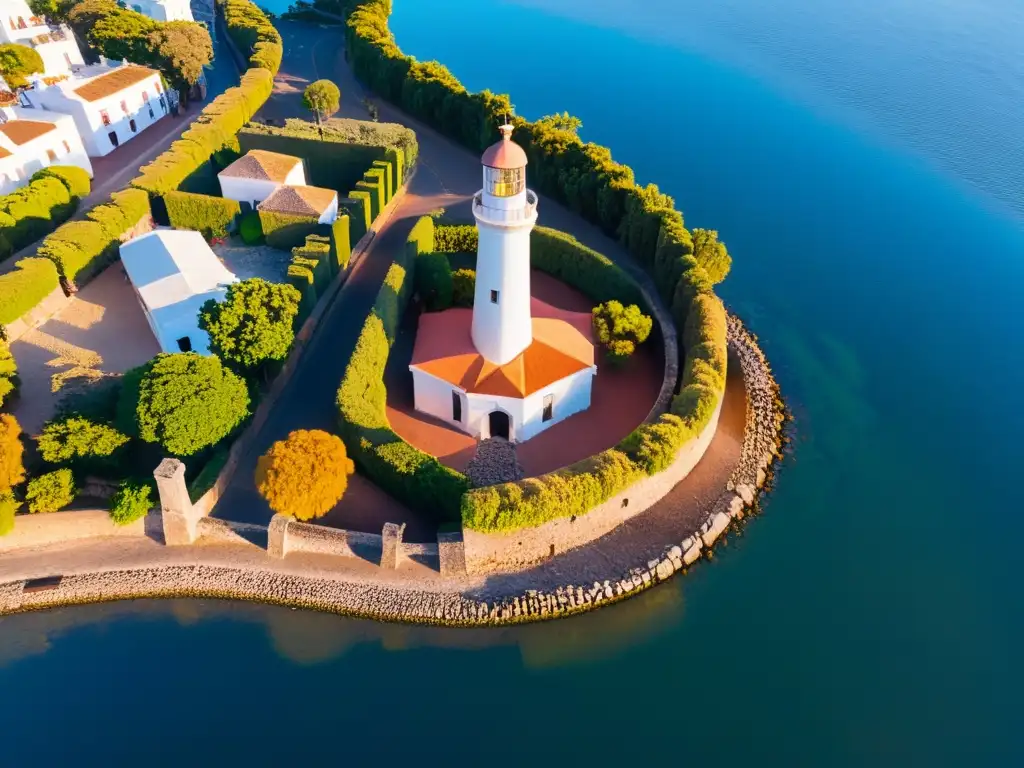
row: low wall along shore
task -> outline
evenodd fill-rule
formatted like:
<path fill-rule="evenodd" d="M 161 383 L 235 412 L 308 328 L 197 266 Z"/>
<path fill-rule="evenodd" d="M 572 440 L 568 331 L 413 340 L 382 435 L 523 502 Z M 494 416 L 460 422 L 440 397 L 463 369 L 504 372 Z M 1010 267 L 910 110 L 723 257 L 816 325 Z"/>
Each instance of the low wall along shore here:
<path fill-rule="evenodd" d="M 0 553 L 23 549 L 50 546 L 89 539 L 117 537 L 141 538 L 146 535 L 146 519 L 142 518 L 126 525 L 120 526 L 113 523 L 107 510 L 74 510 L 32 515 L 22 515 L 17 518 L 17 525 L 12 532 L 0 538 Z"/>

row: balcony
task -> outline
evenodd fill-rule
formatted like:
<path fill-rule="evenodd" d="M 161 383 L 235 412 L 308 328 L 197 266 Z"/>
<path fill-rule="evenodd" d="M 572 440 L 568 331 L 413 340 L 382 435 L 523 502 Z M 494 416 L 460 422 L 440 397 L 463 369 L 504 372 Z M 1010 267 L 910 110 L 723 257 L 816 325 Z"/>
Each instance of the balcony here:
<path fill-rule="evenodd" d="M 513 226 L 521 222 L 535 219 L 538 199 L 533 190 L 526 189 L 526 205 L 520 208 L 508 209 L 503 209 L 488 207 L 483 204 L 483 190 L 479 191 L 473 198 L 472 209 L 475 217 L 488 223 L 500 226 Z"/>

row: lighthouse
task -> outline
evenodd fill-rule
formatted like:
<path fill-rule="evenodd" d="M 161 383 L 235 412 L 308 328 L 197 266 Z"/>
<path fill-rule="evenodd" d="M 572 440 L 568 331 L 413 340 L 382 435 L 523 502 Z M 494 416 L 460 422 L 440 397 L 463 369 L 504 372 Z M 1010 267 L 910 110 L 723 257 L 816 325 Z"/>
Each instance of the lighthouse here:
<path fill-rule="evenodd" d="M 527 154 L 512 138 L 513 127 L 500 125 L 501 138 L 482 155 L 483 186 L 472 198 L 472 211 L 479 234 L 473 307 L 421 313 L 411 364 L 415 409 L 481 439 L 497 438 L 519 442 L 527 440 L 590 405 L 592 382 L 596 369 L 590 314 L 556 307 L 531 295 L 530 236 L 538 218 L 537 195 L 526 187 Z"/>
<path fill-rule="evenodd" d="M 527 157 L 523 149 L 511 139 L 512 125 L 500 125 L 502 139 L 483 153 L 483 187 L 473 199 L 473 212 L 479 235 L 472 328 L 472 338 L 476 348 L 486 360 L 497 365 L 504 365 L 522 354 L 532 343 L 530 276 L 530 233 L 537 221 L 537 196 L 526 188 Z"/>

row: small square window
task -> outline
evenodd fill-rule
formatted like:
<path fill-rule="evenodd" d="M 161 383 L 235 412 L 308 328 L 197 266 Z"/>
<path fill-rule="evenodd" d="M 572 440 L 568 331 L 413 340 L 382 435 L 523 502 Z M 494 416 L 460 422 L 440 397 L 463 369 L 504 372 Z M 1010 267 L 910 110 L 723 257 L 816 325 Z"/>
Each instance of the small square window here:
<path fill-rule="evenodd" d="M 492 304 L 498 304 L 499 298 L 499 292 L 496 290 L 490 290 L 490 299 Z"/>
<path fill-rule="evenodd" d="M 54 162 L 57 160 L 57 156 L 56 152 L 52 149 L 47 149 L 46 151 L 48 159 L 52 162 Z"/>
<path fill-rule="evenodd" d="M 137 127 L 136 122 L 134 119 L 130 119 L 129 123 L 130 129 L 133 133 L 137 132 Z"/>
<path fill-rule="evenodd" d="M 542 420 L 546 422 L 553 419 L 553 395 L 545 395 L 543 402 L 543 413 Z"/>
<path fill-rule="evenodd" d="M 69 143 L 66 139 L 62 142 L 66 153 L 69 154 L 71 153 L 71 148 Z"/>
<path fill-rule="evenodd" d="M 100 113 L 102 124 L 105 126 L 110 126 L 111 122 L 108 111 L 106 110 L 101 110 Z"/>
<path fill-rule="evenodd" d="M 458 392 L 454 391 L 452 393 L 452 418 L 454 422 L 462 422 L 462 403 L 461 398 Z"/>
<path fill-rule="evenodd" d="M 192 351 L 192 347 L 190 337 L 187 336 L 177 339 L 177 344 L 180 351 L 184 352 L 188 352 Z"/>

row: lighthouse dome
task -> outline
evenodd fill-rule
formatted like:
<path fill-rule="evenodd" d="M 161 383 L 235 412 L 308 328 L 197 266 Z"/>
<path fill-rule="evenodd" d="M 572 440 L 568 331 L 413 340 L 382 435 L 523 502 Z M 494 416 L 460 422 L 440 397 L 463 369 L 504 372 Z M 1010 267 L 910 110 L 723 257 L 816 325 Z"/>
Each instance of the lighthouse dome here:
<path fill-rule="evenodd" d="M 525 151 L 516 143 L 511 140 L 513 126 L 505 124 L 499 127 L 502 133 L 502 139 L 488 148 L 482 156 L 482 164 L 487 167 L 507 170 L 525 168 L 528 162 Z"/>

